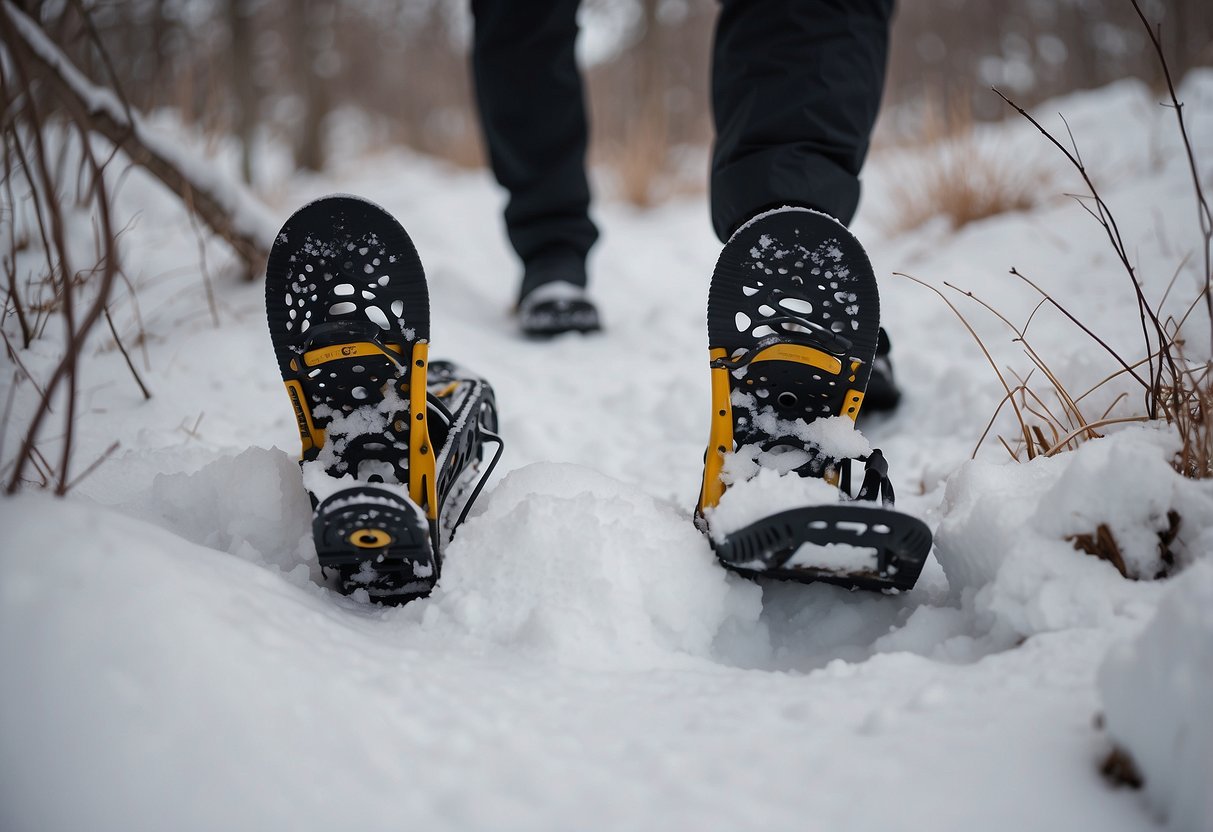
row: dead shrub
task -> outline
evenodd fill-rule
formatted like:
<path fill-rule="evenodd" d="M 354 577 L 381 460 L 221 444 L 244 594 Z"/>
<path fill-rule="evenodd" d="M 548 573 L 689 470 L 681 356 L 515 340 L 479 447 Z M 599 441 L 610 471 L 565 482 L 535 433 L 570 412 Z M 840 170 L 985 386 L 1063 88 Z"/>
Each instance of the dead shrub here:
<path fill-rule="evenodd" d="M 1077 316 L 1017 269 L 1009 270 L 1041 297 L 1025 323 L 1018 325 L 973 294 L 945 285 L 981 305 L 1011 330 L 1034 367 L 1026 374 L 1000 370 L 971 325 L 940 289 L 903 274 L 938 293 L 974 337 L 1006 392 L 973 452 L 975 456 L 1005 404 L 1012 405 L 1019 428 L 1019 436 L 1011 441 L 998 437 L 1014 460 L 1047 456 L 1075 447 L 1082 441 L 1101 437 L 1100 429 L 1117 423 L 1161 421 L 1175 428 L 1183 445 L 1171 465 L 1186 478 L 1209 478 L 1213 470 L 1213 361 L 1193 362 L 1185 358 L 1182 332 L 1189 315 L 1202 304 L 1213 325 L 1213 215 L 1205 195 L 1184 116 L 1158 36 L 1136 2 L 1131 0 L 1157 55 L 1190 171 L 1203 257 L 1203 287 L 1179 319 L 1161 318 L 1158 311 L 1168 295 L 1154 303 L 1146 294 L 1119 223 L 1091 177 L 1071 133 L 1068 147 L 1024 109 L 995 88 L 996 93 L 1030 123 L 1066 158 L 1086 186 L 1087 194 L 1074 197 L 1101 227 L 1134 292 L 1143 343 L 1143 357 L 1129 362 Z M 1038 309 L 1051 305 L 1082 332 L 1091 345 L 1111 357 L 1120 368 L 1088 390 L 1075 397 L 1028 340 L 1028 330 Z M 1123 395 L 1096 417 L 1083 410 L 1082 400 L 1109 382 L 1126 377 L 1141 388 L 1141 411 L 1120 418 L 1109 415 Z M 1029 382 L 1038 371 L 1044 379 L 1042 396 Z M 1109 548 L 1094 541 L 1091 546 L 1106 552 Z"/>
<path fill-rule="evenodd" d="M 953 230 L 986 218 L 1033 207 L 1047 182 L 1046 172 L 1025 169 L 1022 159 L 1013 160 L 996 145 L 982 142 L 976 131 L 972 112 L 967 103 L 940 104 L 938 96 L 929 96 L 925 100 L 919 137 L 924 149 L 913 152 L 912 157 L 894 166 L 890 195 L 892 208 L 886 222 L 891 232 L 903 232 L 916 228 L 939 216 L 946 217 Z"/>
<path fill-rule="evenodd" d="M 1175 563 L 1175 558 L 1170 546 L 1177 538 L 1183 520 L 1177 511 L 1171 509 L 1167 514 L 1168 528 L 1157 533 L 1158 541 L 1158 558 L 1161 565 L 1157 572 L 1152 575 L 1137 574 L 1129 569 L 1122 550 L 1110 528 L 1104 523 L 1098 524 L 1094 533 L 1071 535 L 1065 538 L 1077 550 L 1111 563 L 1123 577 L 1135 580 L 1146 578 L 1161 579 L 1170 576 Z"/>

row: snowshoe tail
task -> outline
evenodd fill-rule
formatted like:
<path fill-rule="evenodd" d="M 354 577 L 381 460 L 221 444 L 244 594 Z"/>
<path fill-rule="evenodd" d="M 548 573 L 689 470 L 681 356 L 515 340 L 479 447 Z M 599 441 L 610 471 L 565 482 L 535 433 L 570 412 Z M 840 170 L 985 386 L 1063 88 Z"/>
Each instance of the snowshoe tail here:
<path fill-rule="evenodd" d="M 801 476 L 818 477 L 840 486 L 840 499 L 850 500 L 850 460 L 833 460 L 799 438 L 797 427 L 830 416 L 859 417 L 876 355 L 880 322 L 879 293 L 867 254 L 849 231 L 831 217 L 808 209 L 784 208 L 761 215 L 737 231 L 722 249 L 711 283 L 707 315 L 713 410 L 698 515 L 705 526 L 727 487 L 721 476 L 728 454 L 746 445 L 765 451 L 789 446 L 807 453 L 807 460 L 794 470 Z M 868 460 L 858 502 L 806 507 L 776 514 L 711 541 L 724 566 L 744 574 L 807 582 L 822 581 L 869 589 L 906 589 L 914 586 L 931 545 L 931 533 L 920 520 L 892 510 L 892 490 L 882 456 L 876 450 Z"/>
<path fill-rule="evenodd" d="M 315 510 L 314 534 L 322 566 L 336 570 L 345 591 L 366 587 L 378 599 L 404 601 L 428 593 L 440 575 L 442 546 L 448 541 L 500 455 L 494 396 L 487 382 L 444 362 L 429 363 L 429 293 L 420 259 L 407 233 L 392 216 L 374 204 L 351 196 L 330 196 L 304 206 L 287 220 L 274 243 L 267 268 L 266 299 L 271 339 L 301 435 L 303 477 Z M 484 442 L 497 442 L 494 457 L 485 464 Z"/>
<path fill-rule="evenodd" d="M 931 532 L 921 520 L 906 514 L 879 508 L 841 504 L 828 506 L 810 506 L 777 513 L 730 534 L 715 547 L 718 558 L 733 571 L 753 577 L 764 577 L 803 582 L 819 581 L 868 590 L 908 590 L 914 587 L 931 546 Z M 830 567 L 836 556 L 847 566 Z"/>

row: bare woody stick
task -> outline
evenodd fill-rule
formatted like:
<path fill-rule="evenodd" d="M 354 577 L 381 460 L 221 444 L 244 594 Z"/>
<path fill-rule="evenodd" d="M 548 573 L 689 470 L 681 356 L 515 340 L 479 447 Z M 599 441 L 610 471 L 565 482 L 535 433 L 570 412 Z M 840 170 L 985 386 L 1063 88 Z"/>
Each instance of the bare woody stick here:
<path fill-rule="evenodd" d="M 243 184 L 220 175 L 207 162 L 195 158 L 159 136 L 145 124 L 138 112 L 129 108 L 109 89 L 96 85 L 81 73 L 35 22 L 8 0 L 0 0 L 0 23 L 4 31 L 4 49 L 17 51 L 43 71 L 43 76 L 69 105 L 75 108 L 90 128 L 119 148 L 134 162 L 144 168 L 182 199 L 213 232 L 228 243 L 243 263 L 247 279 L 262 273 L 276 230 L 276 222 L 267 209 Z"/>

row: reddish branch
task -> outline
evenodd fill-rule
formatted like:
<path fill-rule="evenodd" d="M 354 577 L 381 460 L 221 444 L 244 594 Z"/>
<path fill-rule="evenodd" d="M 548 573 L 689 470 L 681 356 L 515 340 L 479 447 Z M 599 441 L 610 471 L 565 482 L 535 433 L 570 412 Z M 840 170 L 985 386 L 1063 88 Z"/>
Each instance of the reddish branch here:
<path fill-rule="evenodd" d="M 73 110 L 77 120 L 118 147 L 134 162 L 143 167 L 183 200 L 210 229 L 229 244 L 241 260 L 249 279 L 262 272 L 275 231 L 259 201 L 238 182 L 215 180 L 211 171 L 203 168 L 149 131 L 136 111 L 127 107 L 111 90 L 95 85 L 76 69 L 67 56 L 47 38 L 37 24 L 7 0 L 0 1 L 0 23 L 3 27 L 5 47 L 42 71 L 39 78 L 49 84 L 65 106 Z"/>

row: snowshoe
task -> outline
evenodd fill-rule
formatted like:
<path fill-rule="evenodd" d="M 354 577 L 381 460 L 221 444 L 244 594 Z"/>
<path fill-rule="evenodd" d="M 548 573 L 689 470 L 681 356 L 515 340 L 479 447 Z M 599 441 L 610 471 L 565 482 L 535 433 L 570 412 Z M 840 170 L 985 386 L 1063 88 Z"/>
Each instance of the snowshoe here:
<path fill-rule="evenodd" d="M 876 450 L 865 457 L 861 484 L 853 490 L 852 459 L 838 456 L 821 439 L 830 425 L 818 421 L 840 416 L 853 421 L 859 415 L 876 356 L 879 334 L 879 298 L 875 277 L 865 251 L 845 227 L 827 215 L 801 208 L 784 208 L 758 216 L 734 234 L 722 251 L 711 282 L 707 313 L 713 413 L 697 519 L 710 536 L 716 555 L 727 568 L 743 574 L 804 582 L 820 581 L 873 590 L 906 590 L 914 586 L 931 546 L 931 532 L 921 520 L 893 510 L 894 495 L 883 456 Z M 731 478 L 726 467 L 736 453 L 802 477 L 818 478 L 833 486 L 827 502 L 791 508 L 726 530 L 713 520 Z"/>
<path fill-rule="evenodd" d="M 267 268 L 266 303 L 271 338 L 302 440 L 302 476 L 314 508 L 313 534 L 321 567 L 336 575 L 343 592 L 363 588 L 377 601 L 402 602 L 428 594 L 440 576 L 443 550 L 483 486 L 501 452 L 494 395 L 488 383 L 450 363 L 429 360 L 429 300 L 423 268 L 409 236 L 391 215 L 368 201 L 348 196 L 329 196 L 306 205 L 289 218 L 273 244 Z M 489 459 L 485 443 L 495 446 Z"/>

